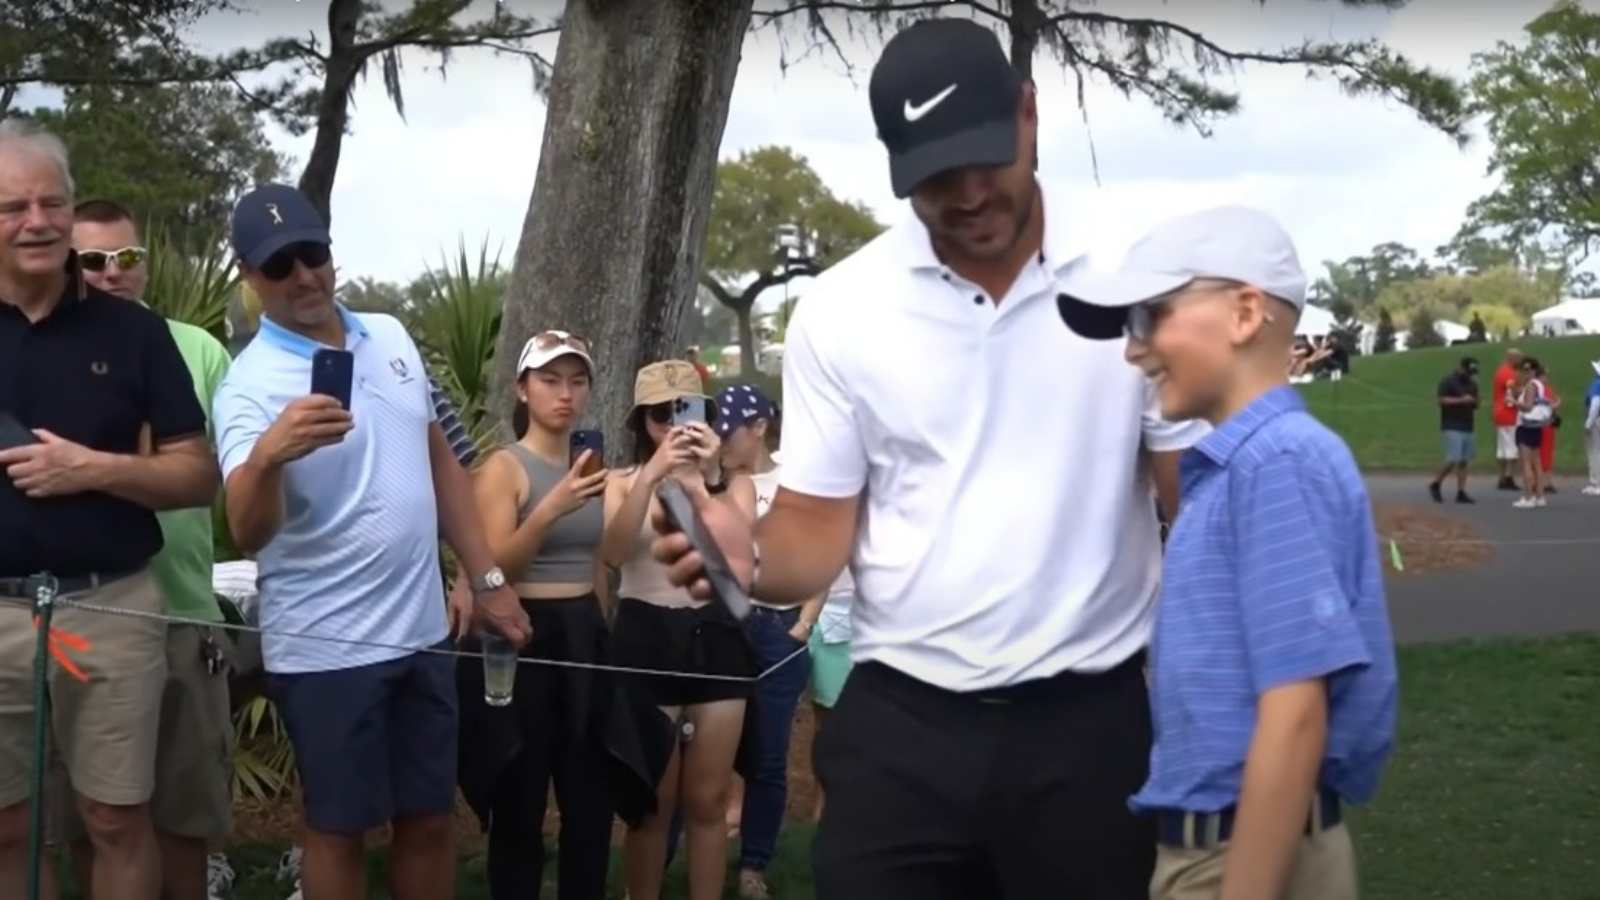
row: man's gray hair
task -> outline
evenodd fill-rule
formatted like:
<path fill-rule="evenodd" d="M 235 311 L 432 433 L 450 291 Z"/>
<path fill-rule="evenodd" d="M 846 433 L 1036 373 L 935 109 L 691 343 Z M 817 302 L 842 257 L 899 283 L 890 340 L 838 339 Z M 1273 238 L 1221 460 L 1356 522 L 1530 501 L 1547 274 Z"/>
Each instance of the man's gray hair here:
<path fill-rule="evenodd" d="M 55 135 L 29 119 L 11 117 L 0 121 L 0 152 L 13 143 L 21 144 L 44 155 L 57 165 L 61 173 L 66 191 L 69 196 L 74 194 L 75 188 L 71 172 L 68 152 L 63 142 Z"/>

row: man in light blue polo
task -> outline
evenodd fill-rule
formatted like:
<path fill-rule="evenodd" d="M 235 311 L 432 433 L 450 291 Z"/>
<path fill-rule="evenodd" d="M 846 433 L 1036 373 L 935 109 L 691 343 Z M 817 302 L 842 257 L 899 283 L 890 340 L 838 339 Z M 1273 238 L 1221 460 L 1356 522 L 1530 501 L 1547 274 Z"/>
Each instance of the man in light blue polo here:
<path fill-rule="evenodd" d="M 264 660 L 271 693 L 289 730 L 303 787 L 307 831 L 302 875 L 307 895 L 322 900 L 365 898 L 364 832 L 393 822 L 390 892 L 398 900 L 453 897 L 454 859 L 450 813 L 454 801 L 457 721 L 453 658 L 414 650 L 445 644 L 449 636 L 438 550 L 440 536 L 449 542 L 472 580 L 477 621 L 523 644 L 529 622 L 488 551 L 468 480 L 437 422 L 421 355 L 398 321 L 386 315 L 352 313 L 335 302 L 330 238 L 321 217 L 297 189 L 266 184 L 242 198 L 233 213 L 232 240 L 243 278 L 262 301 L 261 330 L 234 363 L 217 394 L 213 409 L 229 522 L 237 546 L 258 560 Z M 313 356 L 320 349 L 348 351 L 353 371 L 348 410 L 334 397 L 310 394 Z M 345 644 L 284 636 L 285 631 L 341 639 Z"/>

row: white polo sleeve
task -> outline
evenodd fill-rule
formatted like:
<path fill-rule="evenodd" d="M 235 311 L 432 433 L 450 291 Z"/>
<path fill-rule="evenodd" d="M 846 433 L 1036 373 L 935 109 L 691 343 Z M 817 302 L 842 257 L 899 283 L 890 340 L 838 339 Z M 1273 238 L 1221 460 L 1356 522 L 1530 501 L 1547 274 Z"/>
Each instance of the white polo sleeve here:
<path fill-rule="evenodd" d="M 826 330 L 831 323 L 825 317 L 818 322 L 805 302 L 800 303 L 786 333 L 782 389 L 781 486 L 798 493 L 827 498 L 851 497 L 860 493 L 867 483 L 868 463 L 861 431 L 854 413 L 855 402 L 828 352 L 838 345 Z"/>
<path fill-rule="evenodd" d="M 236 377 L 240 370 L 235 366 L 219 386 L 213 399 L 211 414 L 215 438 L 217 456 L 224 484 L 235 469 L 246 461 L 259 438 L 270 425 L 273 419 L 258 400 L 250 396 L 251 390 Z"/>
<path fill-rule="evenodd" d="M 1197 443 L 1210 432 L 1211 426 L 1203 420 L 1170 421 L 1162 417 L 1156 385 L 1148 378 L 1143 378 L 1144 392 L 1144 410 L 1142 420 L 1143 437 L 1146 448 L 1153 452 L 1173 452 L 1185 450 Z"/>

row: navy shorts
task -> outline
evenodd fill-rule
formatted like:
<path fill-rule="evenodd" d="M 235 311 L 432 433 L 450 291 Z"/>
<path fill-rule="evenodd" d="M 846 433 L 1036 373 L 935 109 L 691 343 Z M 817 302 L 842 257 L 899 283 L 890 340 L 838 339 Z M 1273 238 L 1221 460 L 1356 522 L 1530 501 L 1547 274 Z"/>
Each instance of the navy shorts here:
<path fill-rule="evenodd" d="M 284 722 L 294 750 L 302 786 L 306 824 L 315 831 L 332 834 L 359 834 L 396 818 L 447 813 L 453 809 L 456 787 L 458 716 L 454 658 L 442 655 L 419 653 L 393 660 L 341 670 L 269 675 L 268 690 Z"/>

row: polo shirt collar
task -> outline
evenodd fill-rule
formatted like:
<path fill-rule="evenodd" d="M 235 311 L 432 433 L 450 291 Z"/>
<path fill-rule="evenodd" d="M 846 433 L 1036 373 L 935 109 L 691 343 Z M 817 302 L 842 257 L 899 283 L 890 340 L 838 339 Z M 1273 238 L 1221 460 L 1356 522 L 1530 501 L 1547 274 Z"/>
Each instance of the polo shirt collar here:
<path fill-rule="evenodd" d="M 1193 449 L 1221 467 L 1227 466 L 1235 453 L 1257 431 L 1271 421 L 1285 414 L 1305 410 L 1304 402 L 1297 390 L 1285 385 L 1274 388 L 1251 402 L 1247 407 L 1226 420 L 1195 445 Z"/>
<path fill-rule="evenodd" d="M 1038 262 L 1050 273 L 1057 273 L 1080 255 L 1073 250 L 1067 214 L 1068 206 L 1065 191 L 1054 188 L 1044 181 L 1036 179 L 1044 209 L 1044 230 Z M 929 231 L 912 211 L 902 229 L 903 256 L 912 271 L 943 271 L 944 265 L 932 247 Z"/>
<path fill-rule="evenodd" d="M 262 313 L 257 336 L 271 345 L 309 360 L 316 351 L 326 345 L 283 327 L 273 321 L 267 314 Z M 353 343 L 352 336 L 357 340 L 369 337 L 369 332 L 360 319 L 337 300 L 334 305 L 340 316 L 346 335 L 347 344 Z"/>

